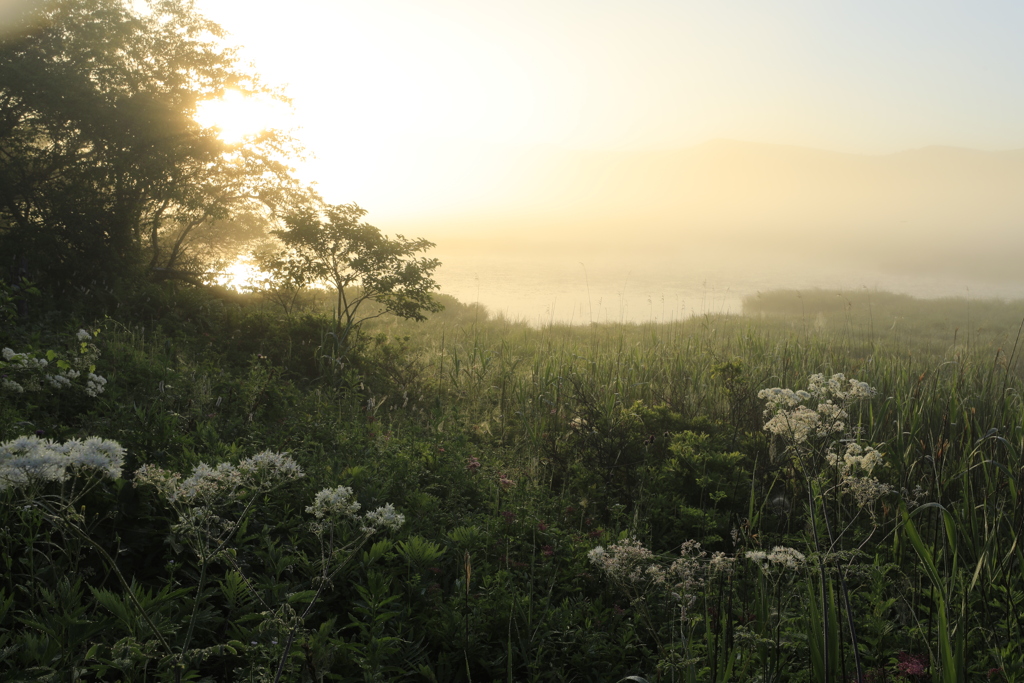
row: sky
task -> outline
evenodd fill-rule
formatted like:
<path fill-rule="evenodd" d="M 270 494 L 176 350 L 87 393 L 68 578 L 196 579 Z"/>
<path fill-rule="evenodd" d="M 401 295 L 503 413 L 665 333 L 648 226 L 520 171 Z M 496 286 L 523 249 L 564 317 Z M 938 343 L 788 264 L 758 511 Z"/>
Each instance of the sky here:
<path fill-rule="evenodd" d="M 674 149 L 722 138 L 873 154 L 933 145 L 996 149 L 1024 148 L 1024 2 L 934 0 L 777 1 L 595 0 L 290 0 L 201 0 L 198 8 L 229 31 L 268 82 L 285 85 L 294 102 L 301 137 L 318 158 L 309 172 L 317 176 L 325 193 L 341 200 L 391 204 L 422 202 L 449 183 L 472 180 L 472 169 L 501 158 L 511 160 L 526 147 L 552 145 L 577 149 Z M 407 200 L 388 191 L 402 186 Z"/>
<path fill-rule="evenodd" d="M 631 196 L 601 178 L 639 178 L 649 155 L 677 152 L 724 140 L 829 150 L 853 158 L 894 154 L 935 145 L 994 151 L 1024 149 L 1024 3 L 1004 1 L 904 0 L 716 0 L 290 0 L 198 0 L 198 10 L 222 25 L 269 84 L 283 85 L 295 104 L 290 124 L 313 157 L 297 169 L 331 202 L 358 202 L 382 231 L 427 237 L 443 245 L 476 237 L 510 241 L 525 227 L 570 242 L 583 240 L 588 226 L 611 216 L 619 230 L 634 228 L 626 219 L 629 204 L 653 206 L 674 186 L 659 179 Z M 706 204 L 749 204 L 745 217 L 760 215 L 757 202 L 727 195 L 728 177 L 708 192 Z M 658 219 L 648 210 L 646 222 L 663 226 L 687 221 L 674 213 Z M 907 220 L 914 207 L 900 206 L 900 224 L 926 226 L 926 220 Z M 907 181 L 946 194 L 955 185 Z M 465 272 L 495 271 L 496 264 L 478 261 Z M 871 227 L 878 235 L 897 228 L 886 219 Z M 765 196 L 764 181 L 747 178 L 746 184 Z M 606 205 L 607 194 L 615 194 L 615 212 Z M 848 177 L 851 172 L 830 170 L 829 177 Z M 907 232 L 901 242 L 911 244 L 919 235 Z M 1015 203 L 999 215 L 1018 215 Z M 774 164 L 793 165 L 785 154 Z"/>

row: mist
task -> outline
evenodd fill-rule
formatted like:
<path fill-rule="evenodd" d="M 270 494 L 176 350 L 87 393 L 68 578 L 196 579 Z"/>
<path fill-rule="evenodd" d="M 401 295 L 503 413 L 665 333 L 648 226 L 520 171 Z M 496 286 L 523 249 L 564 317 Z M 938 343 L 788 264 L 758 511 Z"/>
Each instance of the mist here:
<path fill-rule="evenodd" d="M 516 156 L 507 155 L 489 171 L 490 184 L 457 209 L 400 220 L 404 231 L 431 236 L 444 265 L 439 277 L 445 292 L 533 322 L 664 320 L 704 312 L 738 312 L 742 296 L 775 288 L 880 288 L 922 297 L 969 296 L 1012 298 L 1024 296 L 1024 278 L 1018 265 L 1024 237 L 1019 228 L 1024 211 L 1024 150 L 991 151 L 934 146 L 884 155 L 849 154 L 797 147 L 720 140 L 677 151 L 576 151 L 553 147 L 534 147 Z"/>

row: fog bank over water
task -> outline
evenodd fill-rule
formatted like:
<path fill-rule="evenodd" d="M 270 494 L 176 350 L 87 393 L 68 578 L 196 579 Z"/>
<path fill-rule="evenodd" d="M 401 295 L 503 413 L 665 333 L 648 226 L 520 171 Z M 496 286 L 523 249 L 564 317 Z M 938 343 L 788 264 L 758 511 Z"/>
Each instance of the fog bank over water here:
<path fill-rule="evenodd" d="M 885 155 L 856 155 L 785 146 L 719 141 L 676 152 L 576 152 L 556 148 L 534 149 L 496 175 L 493 184 L 478 178 L 478 194 L 464 205 L 395 221 L 406 234 L 422 234 L 435 241 L 442 264 L 438 279 L 446 293 L 532 323 L 671 320 L 705 312 L 739 312 L 742 296 L 777 288 L 882 289 L 924 297 L 958 296 L 1024 298 L 1024 149 L 998 152 L 936 147 Z"/>
<path fill-rule="evenodd" d="M 437 250 L 443 264 L 437 276 L 443 291 L 467 303 L 480 302 L 493 314 L 500 313 L 513 320 L 523 320 L 535 326 L 557 323 L 586 324 L 593 322 L 657 322 L 677 320 L 705 313 L 741 313 L 741 297 L 775 289 L 886 290 L 922 298 L 949 297 L 1024 299 L 1024 282 L 998 282 L 946 275 L 866 270 L 853 263 L 793 259 L 760 259 L 755 255 L 727 257 L 683 249 L 655 250 L 646 255 L 638 253 L 536 252 L 483 248 L 477 243 L 463 250 L 456 244 Z"/>

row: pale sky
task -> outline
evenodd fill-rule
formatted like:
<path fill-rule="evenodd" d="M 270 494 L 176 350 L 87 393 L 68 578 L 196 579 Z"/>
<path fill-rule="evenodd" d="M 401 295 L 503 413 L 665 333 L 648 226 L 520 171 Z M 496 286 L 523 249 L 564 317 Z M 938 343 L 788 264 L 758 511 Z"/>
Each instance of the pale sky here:
<path fill-rule="evenodd" d="M 1003 1 L 895 0 L 820 1 L 550 0 L 200 0 L 199 9 L 230 31 L 269 82 L 285 85 L 294 99 L 301 138 L 318 159 L 307 172 L 319 180 L 323 193 L 337 201 L 358 201 L 373 210 L 413 210 L 448 201 L 451 186 L 468 185 L 469 194 L 494 163 L 538 144 L 583 149 L 673 149 L 721 138 L 796 145 L 860 153 L 884 153 L 935 144 L 991 149 L 1024 148 L 1024 3 Z"/>
<path fill-rule="evenodd" d="M 1020 268 L 1024 154 L 979 156 L 951 151 L 895 154 L 934 145 L 994 151 L 1024 148 L 1024 2 L 996 0 L 359 0 L 198 0 L 198 9 L 227 29 L 269 83 L 284 85 L 294 100 L 298 136 L 316 157 L 298 169 L 331 202 L 358 202 L 381 230 L 437 241 L 446 292 L 526 315 L 545 308 L 566 319 L 602 308 L 614 319 L 633 295 L 632 308 L 650 314 L 660 297 L 706 301 L 707 292 L 748 292 L 774 286 L 881 287 L 921 295 L 946 295 L 968 291 L 1022 295 Z M 845 152 L 825 156 L 797 149 L 704 144 L 717 139 Z M 557 287 L 546 281 L 554 272 L 564 279 Z"/>

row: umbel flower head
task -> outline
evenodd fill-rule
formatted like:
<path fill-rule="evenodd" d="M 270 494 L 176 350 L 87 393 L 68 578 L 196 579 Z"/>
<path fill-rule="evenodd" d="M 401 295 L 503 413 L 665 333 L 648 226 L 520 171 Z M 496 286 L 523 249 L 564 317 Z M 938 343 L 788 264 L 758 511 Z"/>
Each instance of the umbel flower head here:
<path fill-rule="evenodd" d="M 312 514 L 318 519 L 337 517 L 355 517 L 361 507 L 359 502 L 355 500 L 353 491 L 350 487 L 339 486 L 334 488 L 324 489 L 316 493 L 313 504 L 306 507 L 306 512 Z"/>
<path fill-rule="evenodd" d="M 855 379 L 847 379 L 844 374 L 838 373 L 827 378 L 822 374 L 816 374 L 809 377 L 808 389 L 795 391 L 778 387 L 760 390 L 757 397 L 765 401 L 765 431 L 788 439 L 795 444 L 803 444 L 815 437 L 829 437 L 847 432 L 849 414 L 846 408 L 855 401 L 872 397 L 877 392 L 866 383 Z"/>
<path fill-rule="evenodd" d="M 206 463 L 197 464 L 189 477 L 183 478 L 180 474 L 149 464 L 144 465 L 135 472 L 135 485 L 147 484 L 154 486 L 167 501 L 175 505 L 212 505 L 237 500 L 239 495 L 268 490 L 279 484 L 304 476 L 300 466 L 286 454 L 265 451 L 257 455 L 242 460 L 236 465 L 229 463 L 220 463 L 214 467 Z"/>
<path fill-rule="evenodd" d="M 318 522 L 332 523 L 345 519 L 361 522 L 363 532 L 374 533 L 380 529 L 398 530 L 404 523 L 406 517 L 396 511 L 393 504 L 389 503 L 375 510 L 368 512 L 360 518 L 357 514 L 361 508 L 352 489 L 346 485 L 320 490 L 316 495 L 312 505 L 306 507 L 306 512 L 313 515 Z M 321 530 L 326 527 L 318 526 Z"/>
<path fill-rule="evenodd" d="M 116 479 L 121 476 L 124 460 L 125 449 L 114 441 L 93 437 L 82 440 L 70 440 L 62 444 L 35 436 L 24 436 L 0 444 L 0 490 L 12 487 L 64 481 L 75 471 L 97 474 L 105 478 Z"/>
<path fill-rule="evenodd" d="M 773 566 L 781 568 L 794 570 L 799 568 L 804 562 L 806 558 L 803 554 L 793 548 L 782 546 L 774 546 L 771 552 L 759 551 L 750 551 L 746 552 L 745 557 L 759 565 L 764 571 L 768 571 Z"/>
<path fill-rule="evenodd" d="M 396 530 L 404 524 L 406 518 L 402 514 L 397 512 L 391 502 L 364 515 L 364 530 L 372 532 L 382 528 L 392 530 Z"/>

